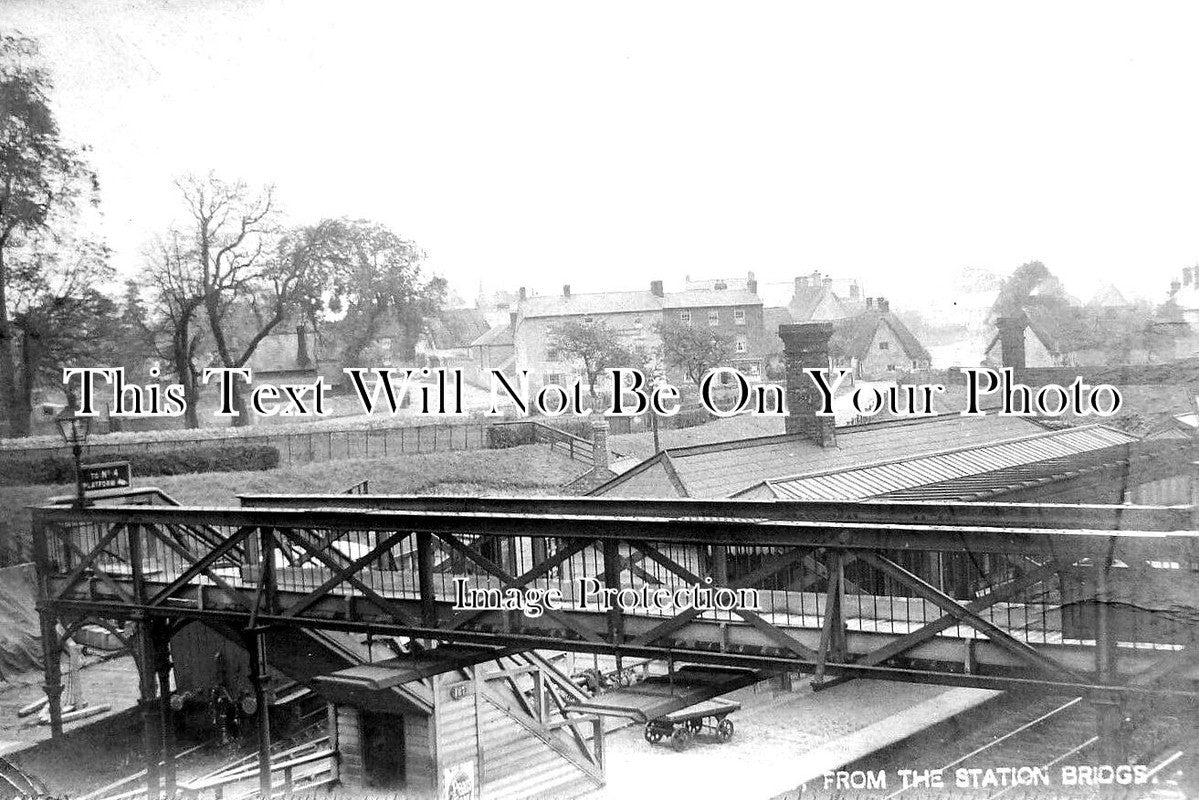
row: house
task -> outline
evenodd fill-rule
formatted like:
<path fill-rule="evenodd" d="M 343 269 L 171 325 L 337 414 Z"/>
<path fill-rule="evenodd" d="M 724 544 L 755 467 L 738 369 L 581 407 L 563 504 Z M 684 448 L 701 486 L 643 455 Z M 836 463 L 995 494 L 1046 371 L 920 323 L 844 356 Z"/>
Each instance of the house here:
<path fill-rule="evenodd" d="M 931 357 L 927 350 L 897 315 L 891 311 L 887 298 L 867 298 L 865 309 L 861 314 L 835 322 L 835 330 L 830 347 L 833 366 L 851 369 L 855 379 L 892 379 L 899 374 L 931 369 Z"/>
<path fill-rule="evenodd" d="M 615 331 L 623 344 L 650 352 L 661 349 L 658 325 L 671 319 L 685 325 L 702 326 L 733 341 L 734 352 L 729 365 L 754 378 L 761 376 L 764 366 L 765 339 L 762 319 L 762 304 L 756 293 L 756 282 L 750 277 L 742 289 L 717 280 L 708 286 L 667 293 L 662 281 L 652 280 L 647 291 L 573 293 L 569 284 L 563 287 L 561 294 L 546 296 L 531 295 L 522 286 L 513 322 L 514 370 L 528 370 L 531 389 L 581 376 L 581 365 L 560 355 L 553 347 L 554 329 L 568 321 L 602 324 Z"/>
<path fill-rule="evenodd" d="M 1027 305 L 1019 311 L 1027 323 L 1024 332 L 1024 358 L 1027 367 L 1056 367 L 1101 366 L 1112 364 L 1141 364 L 1173 358 L 1187 353 L 1185 340 L 1190 330 L 1173 304 L 1167 303 L 1155 311 L 1145 306 L 1051 306 Z M 1001 338 L 997 333 L 986 348 L 984 365 L 993 366 L 1003 363 Z"/>
<path fill-rule="evenodd" d="M 510 318 L 502 324 L 491 328 L 474 340 L 470 346 L 472 358 L 482 374 L 488 374 L 490 370 L 496 369 L 511 373 L 514 361 L 514 338 L 513 334 L 516 318 L 516 312 L 510 312 Z"/>
<path fill-rule="evenodd" d="M 860 301 L 859 297 L 860 291 L 856 282 L 850 284 L 848 302 L 844 301 L 833 290 L 833 279 L 816 271 L 807 276 L 802 276 L 794 278 L 794 292 L 787 308 L 794 323 L 821 321 L 834 321 L 853 316 L 856 306 Z"/>

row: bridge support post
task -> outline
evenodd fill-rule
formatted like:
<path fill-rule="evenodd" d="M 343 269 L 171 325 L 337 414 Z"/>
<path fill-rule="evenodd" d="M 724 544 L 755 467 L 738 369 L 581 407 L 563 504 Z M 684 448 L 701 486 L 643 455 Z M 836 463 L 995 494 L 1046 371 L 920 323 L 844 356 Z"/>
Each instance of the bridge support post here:
<path fill-rule="evenodd" d="M 60 741 L 63 732 L 62 709 L 61 647 L 57 631 L 57 622 L 53 613 L 44 607 L 39 613 L 44 665 L 44 689 L 47 699 L 52 741 Z"/>
<path fill-rule="evenodd" d="M 260 792 L 263 798 L 270 798 L 272 790 L 271 737 L 269 714 L 269 679 L 267 673 L 266 647 L 261 628 L 244 632 L 246 649 L 250 656 L 250 679 L 254 693 L 257 713 L 257 721 Z"/>
<path fill-rule="evenodd" d="M 161 735 L 162 767 L 162 776 L 166 797 L 173 797 L 177 789 L 177 779 L 175 757 L 176 746 L 173 711 L 171 705 L 171 696 L 170 675 L 172 667 L 170 648 L 170 630 L 167 622 L 154 622 L 151 627 L 151 634 L 154 639 L 154 651 L 156 656 L 155 671 L 157 675 L 159 699 L 159 724 Z"/>
<path fill-rule="evenodd" d="M 137 640 L 140 695 L 139 702 L 143 724 L 143 746 L 146 769 L 146 787 L 148 800 L 157 800 L 160 793 L 160 756 L 166 755 L 161 752 L 162 742 L 157 729 L 161 717 L 155 701 L 157 688 L 156 667 L 159 659 L 153 629 L 153 623 L 144 617 L 138 624 Z"/>
<path fill-rule="evenodd" d="M 47 578 L 53 571 L 47 544 L 47 531 L 39 513 L 33 511 L 32 548 L 38 580 L 38 610 L 43 657 L 44 689 L 47 699 L 52 741 L 57 742 L 62 738 L 62 715 L 61 698 L 63 689 L 61 675 L 61 646 L 57 631 L 57 618 L 50 606 L 51 598 Z"/>

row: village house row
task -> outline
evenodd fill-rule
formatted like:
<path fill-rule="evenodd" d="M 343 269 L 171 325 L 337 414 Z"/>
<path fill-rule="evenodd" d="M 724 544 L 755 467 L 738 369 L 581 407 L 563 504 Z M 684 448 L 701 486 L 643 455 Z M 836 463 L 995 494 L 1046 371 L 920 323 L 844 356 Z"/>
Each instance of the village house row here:
<path fill-rule="evenodd" d="M 767 306 L 752 272 L 741 279 L 685 280 L 681 291 L 665 291 L 663 280 L 651 280 L 643 290 L 578 293 L 565 284 L 557 294 L 536 294 L 521 286 L 514 295 L 478 299 L 474 308 L 445 309 L 427 321 L 418 336 L 408 337 L 402 325 L 392 322 L 382 328 L 358 365 L 341 364 L 335 343 L 301 326 L 265 338 L 249 364 L 258 380 L 308 379 L 320 373 L 329 384 L 341 383 L 343 366 L 384 367 L 437 367 L 461 369 L 468 380 L 486 384 L 482 377 L 494 368 L 509 373 L 527 370 L 532 388 L 581 377 L 581 365 L 556 351 L 553 332 L 566 321 L 606 325 L 624 345 L 652 353 L 661 351 L 660 325 L 668 323 L 697 327 L 726 339 L 731 345 L 729 364 L 752 381 L 781 375 L 782 343 L 778 336 L 779 325 L 813 321 L 832 321 L 837 325 L 833 348 L 836 365 L 852 369 L 856 378 L 893 379 L 899 374 L 930 369 L 930 355 L 884 298 L 863 297 L 857 284 L 849 281 L 841 291 L 834 290 L 834 280 L 817 272 L 796 278 L 786 305 Z M 669 378 L 681 383 L 683 379 L 666 365 Z"/>
<path fill-rule="evenodd" d="M 383 325 L 356 364 L 343 363 L 335 335 L 295 325 L 263 339 L 249 365 L 258 380 L 310 380 L 319 373 L 330 386 L 343 382 L 342 367 L 438 367 L 462 370 L 467 380 L 486 386 L 489 370 L 528 371 L 531 388 L 581 377 L 582 364 L 555 351 L 554 331 L 566 322 L 606 325 L 626 346 L 652 353 L 661 349 L 660 325 L 670 323 L 696 327 L 727 339 L 731 345 L 729 364 L 751 380 L 778 380 L 782 373 L 781 325 L 820 321 L 835 323 L 829 356 L 833 367 L 850 369 L 856 380 L 891 380 L 933 368 L 928 347 L 885 297 L 866 296 L 856 281 L 812 273 L 794 278 L 790 284 L 761 287 L 751 271 L 744 277 L 694 281 L 687 275 L 680 291 L 667 291 L 662 280 L 652 280 L 639 290 L 581 293 L 564 284 L 558 292 L 540 294 L 523 287 L 476 298 L 473 308 L 448 308 L 423 321 L 422 330 L 409 332 L 394 319 Z M 1109 341 L 1150 342 L 1154 339 L 1126 329 L 1132 320 L 1145 321 L 1113 287 L 1105 287 L 1085 304 L 1076 300 L 1051 310 L 1033 303 L 1024 308 L 1027 362 L 1030 367 L 1079 366 L 1106 363 L 1108 354 L 1093 343 Z M 1172 350 L 1187 350 L 1190 331 L 1199 329 L 1199 267 L 1187 270 L 1169 286 L 1168 300 L 1156 308 L 1150 325 Z M 1149 363 L 1174 356 L 1173 352 L 1137 352 L 1121 354 L 1126 363 Z M 987 349 L 984 365 L 993 366 L 1000 362 L 997 336 Z M 987 310 L 976 310 L 977 322 L 994 332 Z M 678 385 L 687 382 L 665 363 L 667 378 Z"/>

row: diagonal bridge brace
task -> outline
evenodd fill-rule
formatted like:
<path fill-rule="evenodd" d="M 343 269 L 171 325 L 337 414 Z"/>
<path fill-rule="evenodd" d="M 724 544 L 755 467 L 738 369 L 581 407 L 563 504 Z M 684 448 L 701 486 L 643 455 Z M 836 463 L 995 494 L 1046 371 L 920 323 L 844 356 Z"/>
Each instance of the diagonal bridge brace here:
<path fill-rule="evenodd" d="M 276 528 L 278 534 L 305 549 L 306 553 L 320 561 L 335 573 L 317 588 L 284 610 L 282 616 L 295 618 L 325 597 L 332 588 L 346 581 L 361 591 L 367 600 L 384 612 L 391 615 L 403 625 L 412 625 L 412 620 L 395 605 L 361 580 L 356 574 L 388 551 L 396 544 L 411 535 L 409 531 L 397 531 L 386 537 L 367 553 L 348 564 L 338 564 L 336 560 L 323 551 L 316 550 L 290 528 Z"/>
<path fill-rule="evenodd" d="M 959 622 L 958 618 L 947 612 L 942 616 L 857 659 L 855 663 L 864 666 L 871 666 L 880 664 L 902 654 L 941 633 Z M 1059 569 L 1056 563 L 1051 561 L 996 589 L 984 598 L 973 601 L 963 606 L 964 610 L 976 615 L 999 603 L 1006 601 L 1024 590 L 1056 575 Z"/>
<path fill-rule="evenodd" d="M 573 540 L 570 545 L 557 551 L 554 555 L 535 565 L 529 570 L 511 581 L 503 580 L 503 589 L 518 589 L 541 577 L 593 544 L 595 540 L 589 539 Z M 460 613 L 446 622 L 446 627 L 452 630 L 458 628 L 487 612 L 483 610 L 468 610 Z M 478 552 L 473 547 L 471 552 Z"/>
<path fill-rule="evenodd" d="M 917 576 L 885 557 L 868 551 L 859 553 L 859 558 L 891 576 L 922 598 L 936 605 L 959 621 L 984 634 L 993 644 L 1040 671 L 1051 675 L 1055 680 L 1082 683 L 1086 682 L 1081 676 L 1023 642 L 1018 640 Z"/>
<path fill-rule="evenodd" d="M 497 564 L 476 551 L 453 534 L 445 531 L 434 531 L 433 535 L 439 538 L 453 549 L 458 551 L 481 567 L 488 573 L 506 584 L 513 584 L 517 579 Z M 560 612 L 545 608 L 543 613 L 547 616 L 580 636 L 586 641 L 597 643 L 603 643 L 596 633 L 578 624 Z"/>
<path fill-rule="evenodd" d="M 762 633 L 772 639 L 778 644 L 806 659 L 815 659 L 817 653 L 756 613 L 741 609 L 733 609 L 733 613 L 741 617 Z M 647 542 L 630 540 L 629 544 L 672 573 L 692 583 L 702 584 L 703 580 Z M 649 631 L 630 644 L 637 646 L 653 642 L 676 630 L 703 612 L 692 609 L 688 609 Z M 778 572 L 798 560 L 802 560 L 802 555 L 796 555 L 801 551 L 793 551 L 792 555 L 785 555 L 777 562 L 729 583 L 725 588 L 734 589 L 744 588 L 750 583 Z"/>

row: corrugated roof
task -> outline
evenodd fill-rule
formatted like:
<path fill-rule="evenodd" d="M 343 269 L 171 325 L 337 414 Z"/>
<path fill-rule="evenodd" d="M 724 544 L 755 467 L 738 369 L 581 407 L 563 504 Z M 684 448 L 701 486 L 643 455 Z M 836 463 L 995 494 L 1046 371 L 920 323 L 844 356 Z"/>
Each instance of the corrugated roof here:
<path fill-rule="evenodd" d="M 902 496 L 907 499 L 965 497 L 1079 469 L 1083 464 L 1077 457 L 1104 450 L 1115 461 L 1120 454 L 1110 449 L 1136 442 L 1138 438 L 1101 424 L 1084 427 L 1046 432 L 1007 441 L 958 448 L 934 454 L 830 472 L 766 481 L 774 495 L 782 499 L 817 500 L 845 500 Z"/>
<path fill-rule="evenodd" d="M 978 417 L 965 417 L 955 413 L 934 417 L 898 420 L 837 429 L 837 447 L 824 448 L 803 437 L 791 435 L 762 437 L 666 450 L 619 477 L 610 486 L 651 469 L 667 468 L 678 481 L 681 495 L 697 498 L 727 498 L 762 482 L 805 474 L 829 472 L 942 452 L 950 447 L 977 446 L 1042 433 L 1043 429 L 1029 419 L 991 414 Z"/>

